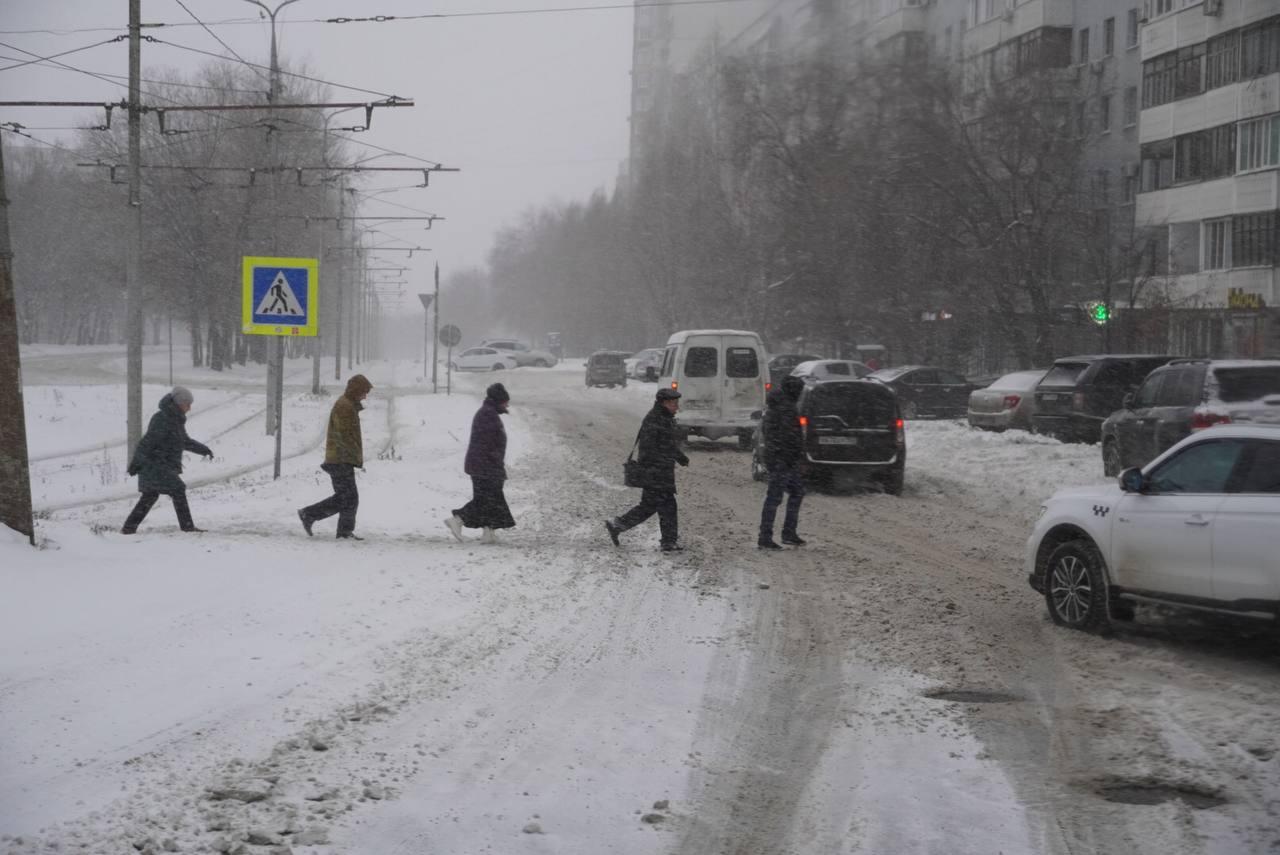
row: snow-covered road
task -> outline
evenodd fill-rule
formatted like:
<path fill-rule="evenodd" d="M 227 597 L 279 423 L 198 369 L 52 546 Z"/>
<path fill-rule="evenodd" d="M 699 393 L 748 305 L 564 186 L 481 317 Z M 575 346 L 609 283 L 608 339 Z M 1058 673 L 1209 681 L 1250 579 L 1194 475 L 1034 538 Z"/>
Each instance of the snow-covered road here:
<path fill-rule="evenodd" d="M 635 494 L 620 487 L 620 462 L 654 387 L 586 391 L 575 368 L 513 371 L 509 497 L 520 525 L 494 547 L 452 542 L 440 521 L 470 493 L 461 465 L 470 417 L 488 376 L 460 376 L 454 397 L 426 394 L 418 365 L 365 365 L 376 387 L 363 416 L 368 470 L 359 477 L 361 543 L 334 542 L 330 520 L 307 539 L 293 510 L 328 493 L 315 445 L 330 400 L 292 394 L 285 414 L 295 455 L 272 482 L 259 420 L 237 424 L 262 404 L 247 387 L 202 390 L 197 384 L 192 434 L 213 444 L 221 459 L 188 467 L 193 512 L 209 534 L 181 535 L 163 498 L 135 539 L 115 534 L 132 498 L 127 483 L 103 466 L 40 471 L 41 551 L 11 537 L 0 553 L 0 852 L 267 851 L 277 845 L 314 853 L 713 853 L 1268 852 L 1280 823 L 1275 645 L 1217 628 L 1148 620 L 1117 638 L 1101 639 L 1054 629 L 1020 573 L 1020 550 L 1040 499 L 1057 486 L 1101 479 L 1097 450 L 1019 434 L 979 434 L 952 423 L 911 423 L 907 495 L 813 496 L 805 503 L 806 549 L 764 556 L 752 548 L 761 492 L 732 444 L 695 443 L 679 484 L 686 554 L 662 557 L 649 526 L 612 548 L 599 520 L 624 509 Z M 56 411 L 112 406 L 70 374 L 59 387 L 28 387 L 29 424 L 57 424 Z M 120 418 L 91 420 L 42 439 L 47 466 L 94 459 L 94 452 L 57 456 L 118 438 Z M 924 696 L 935 689 L 1006 693 L 1005 703 L 959 703 Z M 1147 805 L 1131 803 L 1178 786 L 1186 795 Z M 55 354 L 60 369 L 102 362 Z"/>

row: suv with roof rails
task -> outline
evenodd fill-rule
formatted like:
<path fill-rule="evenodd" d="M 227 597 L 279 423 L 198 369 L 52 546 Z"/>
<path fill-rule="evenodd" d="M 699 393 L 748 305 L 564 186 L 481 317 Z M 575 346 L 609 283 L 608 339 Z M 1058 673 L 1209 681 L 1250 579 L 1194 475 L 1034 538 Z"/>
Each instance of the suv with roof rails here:
<path fill-rule="evenodd" d="M 1100 439 L 1103 420 L 1122 407 L 1125 395 L 1136 389 L 1151 371 L 1177 357 L 1170 355 L 1132 354 L 1096 354 L 1058 358 L 1034 390 L 1035 406 L 1032 422 L 1033 432 L 1055 437 L 1065 442 L 1097 443 Z"/>
<path fill-rule="evenodd" d="M 1105 475 L 1116 475 L 1126 467 L 1142 466 L 1188 435 L 1216 424 L 1230 423 L 1280 426 L 1280 359 L 1178 359 L 1154 370 L 1134 393 L 1124 399 L 1124 408 L 1107 417 L 1102 426 L 1102 455 Z"/>

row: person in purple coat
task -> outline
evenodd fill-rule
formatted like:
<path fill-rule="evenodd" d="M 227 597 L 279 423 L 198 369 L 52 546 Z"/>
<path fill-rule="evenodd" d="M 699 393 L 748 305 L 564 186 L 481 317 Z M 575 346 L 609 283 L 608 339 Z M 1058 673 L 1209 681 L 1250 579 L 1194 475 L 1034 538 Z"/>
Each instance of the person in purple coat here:
<path fill-rule="evenodd" d="M 516 523 L 510 511 L 504 495 L 506 435 L 501 416 L 506 414 L 511 396 L 501 383 L 493 383 L 486 391 L 486 398 L 473 418 L 470 439 L 465 459 L 464 472 L 472 478 L 473 497 L 466 505 L 454 511 L 444 522 L 456 540 L 463 541 L 462 528 L 483 528 L 480 543 L 496 543 L 495 530 L 514 527 Z"/>

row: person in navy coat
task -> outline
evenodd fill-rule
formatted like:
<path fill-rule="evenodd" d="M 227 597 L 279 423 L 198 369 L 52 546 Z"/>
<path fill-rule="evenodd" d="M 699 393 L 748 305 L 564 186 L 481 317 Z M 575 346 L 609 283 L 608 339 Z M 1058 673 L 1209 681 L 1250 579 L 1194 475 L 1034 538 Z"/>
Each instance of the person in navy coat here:
<path fill-rule="evenodd" d="M 504 495 L 504 483 L 507 477 L 505 466 L 506 433 L 500 417 L 507 413 L 510 395 L 501 383 L 494 383 L 487 388 L 485 400 L 473 418 L 470 439 L 464 463 L 464 471 L 472 480 L 473 496 L 470 502 L 453 512 L 444 522 L 455 538 L 462 542 L 462 528 L 483 528 L 481 543 L 496 543 L 495 530 L 514 527 L 516 523 L 511 513 Z"/>

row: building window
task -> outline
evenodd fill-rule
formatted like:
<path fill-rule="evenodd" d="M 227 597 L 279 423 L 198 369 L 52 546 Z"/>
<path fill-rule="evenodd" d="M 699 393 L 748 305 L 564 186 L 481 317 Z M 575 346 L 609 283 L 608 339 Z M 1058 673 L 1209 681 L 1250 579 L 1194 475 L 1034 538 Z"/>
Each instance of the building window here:
<path fill-rule="evenodd" d="M 1131 127 L 1137 124 L 1138 118 L 1138 109 L 1137 86 L 1132 86 L 1125 89 L 1123 99 L 1123 123 L 1125 127 Z"/>
<path fill-rule="evenodd" d="M 1080 101 L 1075 103 L 1075 137 L 1082 138 L 1087 134 L 1087 124 L 1086 105 L 1084 101 Z"/>
<path fill-rule="evenodd" d="M 1177 52 L 1170 52 L 1143 62 L 1143 78 L 1142 107 L 1146 109 L 1174 101 L 1174 77 L 1177 61 Z"/>
<path fill-rule="evenodd" d="M 1109 17 L 1104 22 L 1103 47 L 1103 53 L 1104 57 L 1110 57 L 1114 55 L 1115 41 L 1115 17 Z"/>
<path fill-rule="evenodd" d="M 1206 43 L 1199 43 L 1178 50 L 1174 87 L 1174 98 L 1181 98 L 1189 97 L 1200 93 L 1204 90 L 1203 67 L 1206 50 Z"/>
<path fill-rule="evenodd" d="M 1134 8 L 1127 11 L 1127 25 L 1126 46 L 1132 48 L 1138 46 L 1139 34 L 1139 18 L 1137 9 Z"/>
<path fill-rule="evenodd" d="M 1238 170 L 1245 171 L 1280 166 L 1280 114 L 1270 116 L 1241 122 L 1238 126 L 1239 149 Z"/>
<path fill-rule="evenodd" d="M 1240 62 L 1240 31 L 1231 31 L 1208 41 L 1205 62 L 1205 89 L 1208 90 L 1227 85 L 1239 80 Z"/>
<path fill-rule="evenodd" d="M 1111 129 L 1111 106 L 1112 96 L 1109 94 L 1100 95 L 1099 104 L 1099 119 L 1101 131 L 1106 132 Z"/>
<path fill-rule="evenodd" d="M 1174 0 L 1144 0 L 1145 17 L 1152 18 L 1167 14 L 1173 11 L 1174 5 Z"/>
<path fill-rule="evenodd" d="M 1077 64 L 1084 64 L 1088 62 L 1090 54 L 1089 33 L 1089 28 L 1083 28 L 1078 32 L 1077 53 Z"/>
<path fill-rule="evenodd" d="M 1235 125 L 1224 125 L 1175 138 L 1175 158 L 1174 183 L 1181 183 L 1208 180 L 1227 176 L 1233 173 L 1236 161 L 1235 147 L 1236 131 Z"/>
<path fill-rule="evenodd" d="M 952 54 L 952 26 L 946 26 L 944 33 L 944 56 L 950 58 Z"/>
<path fill-rule="evenodd" d="M 1167 188 L 1173 185 L 1174 161 L 1174 140 L 1168 139 L 1141 146 L 1141 192 L 1150 192 Z"/>
<path fill-rule="evenodd" d="M 1205 271 L 1227 269 L 1231 266 L 1229 253 L 1231 246 L 1231 219 L 1220 219 L 1202 222 L 1202 246 L 1201 269 Z"/>
<path fill-rule="evenodd" d="M 1241 71 L 1243 78 L 1248 78 L 1270 74 L 1280 70 L 1280 16 L 1243 29 L 1240 34 Z"/>
<path fill-rule="evenodd" d="M 1131 204 L 1135 202 L 1138 182 L 1137 177 L 1138 169 L 1137 165 L 1126 164 L 1122 169 L 1121 195 L 1120 204 Z"/>
<path fill-rule="evenodd" d="M 1231 233 L 1231 264 L 1236 267 L 1259 266 L 1274 266 L 1277 262 L 1277 225 L 1280 221 L 1275 210 L 1256 214 L 1238 215 L 1233 218 Z"/>

